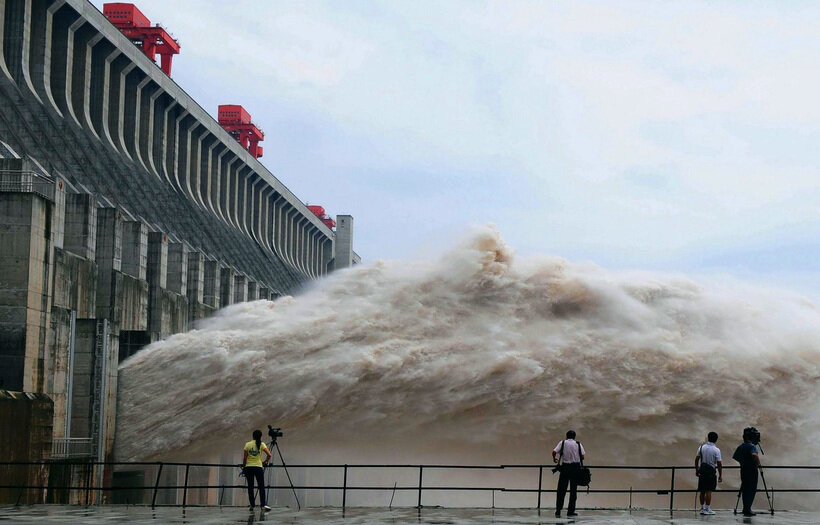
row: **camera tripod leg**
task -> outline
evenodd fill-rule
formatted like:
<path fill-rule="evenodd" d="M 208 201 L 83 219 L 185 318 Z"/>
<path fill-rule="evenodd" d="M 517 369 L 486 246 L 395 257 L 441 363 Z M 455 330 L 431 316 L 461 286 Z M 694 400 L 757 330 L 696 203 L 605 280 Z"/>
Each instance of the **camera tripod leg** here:
<path fill-rule="evenodd" d="M 738 494 L 736 504 L 734 510 L 734 515 L 737 515 L 737 511 L 740 500 L 742 494 L 743 486 L 741 482 L 741 485 L 738 490 Z"/>
<path fill-rule="evenodd" d="M 296 491 L 285 462 L 280 448 L 276 441 L 271 441 L 271 448 L 275 448 L 279 456 L 282 463 L 283 468 L 285 472 L 294 496 L 296 501 L 298 510 L 301 510 L 301 507 Z"/>
<path fill-rule="evenodd" d="M 765 478 L 762 467 L 761 466 L 760 471 L 761 479 L 763 483 L 764 488 L 764 492 L 768 501 L 771 515 L 774 515 L 774 510 L 772 501 L 769 496 L 769 495 Z"/>

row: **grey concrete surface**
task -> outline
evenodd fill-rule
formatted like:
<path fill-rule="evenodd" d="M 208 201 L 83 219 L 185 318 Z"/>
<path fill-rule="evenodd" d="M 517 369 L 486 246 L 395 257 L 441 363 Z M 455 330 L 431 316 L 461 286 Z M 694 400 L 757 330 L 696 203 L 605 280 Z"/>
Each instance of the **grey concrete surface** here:
<path fill-rule="evenodd" d="M 610 524 L 623 525 L 648 525 L 671 524 L 680 525 L 709 524 L 757 524 L 806 525 L 820 523 L 820 512 L 782 511 L 772 516 L 767 514 L 748 518 L 733 515 L 729 509 L 712 516 L 701 516 L 692 511 L 678 511 L 671 515 L 668 511 L 584 511 L 576 518 L 555 518 L 549 510 L 536 511 L 531 509 L 454 509 L 426 508 L 419 511 L 415 509 L 379 509 L 363 508 L 349 509 L 344 513 L 338 508 L 313 508 L 300 511 L 284 508 L 274 508 L 271 512 L 250 511 L 245 508 L 225 507 L 194 508 L 162 507 L 153 510 L 149 507 L 104 506 L 98 507 L 36 505 L 38 506 L 0 506 L 0 523 L 77 524 L 91 525 L 113 523 L 152 524 L 221 524 L 268 522 L 272 523 L 369 525 L 374 524 L 481 524 L 555 524 L 574 523 L 596 525 Z"/>

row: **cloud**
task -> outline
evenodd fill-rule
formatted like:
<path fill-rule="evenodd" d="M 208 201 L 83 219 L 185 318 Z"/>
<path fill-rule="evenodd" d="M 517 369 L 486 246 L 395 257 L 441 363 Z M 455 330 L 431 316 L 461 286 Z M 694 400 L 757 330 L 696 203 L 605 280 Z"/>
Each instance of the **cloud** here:
<path fill-rule="evenodd" d="M 139 5 L 153 21 L 161 21 L 180 37 L 184 49 L 175 63 L 175 79 L 212 111 L 218 103 L 243 103 L 267 132 L 265 163 L 300 196 L 357 217 L 357 250 L 367 258 L 410 256 L 429 234 L 480 220 L 497 223 L 510 243 L 525 253 L 557 252 L 637 267 L 681 257 L 720 246 L 754 243 L 773 232 L 783 235 L 820 227 L 820 186 L 818 182 L 820 109 L 814 98 L 820 89 L 820 7 L 816 3 L 706 2 L 384 2 L 184 2 L 172 9 L 158 0 L 145 0 Z M 397 231 L 412 241 L 395 242 Z"/>

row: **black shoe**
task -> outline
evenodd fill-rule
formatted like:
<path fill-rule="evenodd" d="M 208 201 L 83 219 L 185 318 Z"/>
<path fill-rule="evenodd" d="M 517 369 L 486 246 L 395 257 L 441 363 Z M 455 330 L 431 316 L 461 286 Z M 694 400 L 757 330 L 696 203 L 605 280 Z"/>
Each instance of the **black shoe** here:
<path fill-rule="evenodd" d="M 743 514 L 743 516 L 750 517 L 754 516 L 758 513 L 756 513 L 752 511 L 744 511 Z"/>
<path fill-rule="evenodd" d="M 561 514 L 560 510 L 558 510 L 555 512 L 555 516 L 556 518 L 560 518 L 560 514 Z"/>
<path fill-rule="evenodd" d="M 574 517 L 579 515 L 575 512 L 568 512 L 567 515 L 567 517 Z"/>

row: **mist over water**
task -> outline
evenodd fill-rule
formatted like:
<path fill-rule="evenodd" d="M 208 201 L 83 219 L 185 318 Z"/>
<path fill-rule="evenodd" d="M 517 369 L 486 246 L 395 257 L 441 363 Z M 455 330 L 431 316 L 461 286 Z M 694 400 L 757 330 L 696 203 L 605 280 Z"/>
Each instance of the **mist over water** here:
<path fill-rule="evenodd" d="M 193 330 L 154 344 L 121 364 L 116 454 L 119 460 L 202 459 L 239 450 L 253 429 L 272 423 L 285 429 L 284 446 L 290 461 L 382 461 L 504 463 L 549 461 L 549 451 L 568 428 L 576 429 L 594 464 L 689 464 L 708 430 L 718 431 L 727 464 L 744 426 L 761 428 L 769 463 L 810 462 L 818 457 L 818 379 L 820 375 L 820 309 L 792 293 L 741 285 L 699 284 L 686 278 L 645 273 L 618 273 L 553 257 L 516 260 L 495 229 L 483 228 L 435 262 L 378 262 L 335 274 L 294 298 L 246 303 L 225 308 Z"/>

